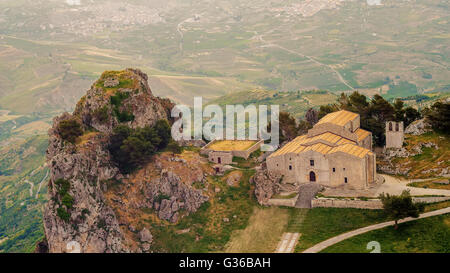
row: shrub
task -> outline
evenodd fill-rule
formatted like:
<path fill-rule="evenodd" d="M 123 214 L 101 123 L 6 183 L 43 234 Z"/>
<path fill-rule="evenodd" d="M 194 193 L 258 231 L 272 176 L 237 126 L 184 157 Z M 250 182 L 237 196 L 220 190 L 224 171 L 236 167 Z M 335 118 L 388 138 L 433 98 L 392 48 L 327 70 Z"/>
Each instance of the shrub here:
<path fill-rule="evenodd" d="M 167 149 L 174 154 L 181 154 L 183 149 L 182 148 L 177 142 L 173 141 L 172 141 L 167 145 Z"/>
<path fill-rule="evenodd" d="M 61 207 L 60 206 L 57 210 L 57 215 L 63 220 L 67 222 L 67 220 L 68 222 L 70 218 L 70 214 L 67 211 L 67 210 Z"/>
<path fill-rule="evenodd" d="M 95 110 L 93 114 L 94 116 L 99 122 L 103 123 L 107 121 L 109 117 L 108 108 L 106 105 L 102 107 Z"/>
<path fill-rule="evenodd" d="M 115 95 L 110 97 L 110 100 L 111 104 L 117 107 L 121 106 L 121 105 L 123 101 L 124 100 L 128 98 L 130 94 L 127 92 L 117 92 Z"/>
<path fill-rule="evenodd" d="M 161 201 L 165 199 L 168 200 L 170 199 L 170 196 L 160 193 L 155 199 L 155 202 L 160 203 L 161 203 Z"/>
<path fill-rule="evenodd" d="M 60 122 L 57 128 L 57 130 L 62 139 L 73 144 L 74 142 L 75 144 L 76 139 L 83 134 L 83 130 L 80 124 L 74 119 L 70 119 L 68 120 L 64 120 Z"/>
<path fill-rule="evenodd" d="M 60 178 L 61 179 L 57 179 L 54 184 L 57 186 L 58 193 L 60 196 L 64 196 L 70 189 L 70 182 L 67 180 Z"/>
<path fill-rule="evenodd" d="M 113 111 L 114 115 L 116 116 L 118 121 L 121 123 L 132 121 L 133 121 L 135 117 L 131 112 L 126 110 L 122 111 L 121 112 L 118 108 L 114 108 Z"/>
<path fill-rule="evenodd" d="M 73 207 L 74 199 L 70 194 L 66 193 L 62 198 L 62 204 L 68 209 L 72 209 Z"/>

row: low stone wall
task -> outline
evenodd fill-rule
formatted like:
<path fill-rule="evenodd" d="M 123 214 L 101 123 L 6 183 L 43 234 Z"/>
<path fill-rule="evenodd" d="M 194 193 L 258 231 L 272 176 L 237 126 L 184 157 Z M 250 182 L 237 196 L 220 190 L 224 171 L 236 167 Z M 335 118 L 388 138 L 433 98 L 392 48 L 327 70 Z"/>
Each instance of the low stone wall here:
<path fill-rule="evenodd" d="M 430 203 L 434 203 L 446 201 L 450 200 L 450 197 L 413 197 L 413 201 L 415 202 Z"/>
<path fill-rule="evenodd" d="M 298 195 L 293 198 L 287 199 L 270 199 L 267 201 L 267 205 L 272 206 L 282 206 L 291 207 L 295 207 L 296 202 L 298 198 Z"/>
<path fill-rule="evenodd" d="M 364 201 L 362 200 L 341 199 L 323 198 L 317 198 L 312 200 L 312 208 L 321 207 L 345 208 L 349 208 L 370 209 L 382 209 L 382 202 L 378 199 Z"/>

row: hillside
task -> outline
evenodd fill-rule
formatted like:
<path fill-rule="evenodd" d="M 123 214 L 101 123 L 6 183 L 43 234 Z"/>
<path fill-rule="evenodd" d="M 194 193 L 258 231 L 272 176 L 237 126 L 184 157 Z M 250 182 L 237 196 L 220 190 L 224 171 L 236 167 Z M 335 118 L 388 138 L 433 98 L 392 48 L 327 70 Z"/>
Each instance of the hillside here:
<path fill-rule="evenodd" d="M 245 227 L 256 203 L 249 180 L 255 171 L 248 169 L 226 173 L 224 177 L 216 176 L 212 163 L 200 155 L 197 148 L 187 148 L 177 155 L 169 149 L 170 125 L 169 111 L 173 106 L 171 102 L 153 95 L 147 83 L 147 76 L 139 70 L 128 69 L 123 71 L 105 71 L 78 103 L 73 114 L 65 113 L 54 119 L 52 127 L 49 131 L 49 143 L 46 160 L 49 167 L 48 201 L 45 207 L 43 223 L 46 241 L 50 252 L 64 252 L 69 241 L 79 242 L 82 252 L 206 252 L 223 250 L 233 231 Z M 233 175 L 232 183 L 228 180 Z"/>
<path fill-rule="evenodd" d="M 370 5 L 365 1 L 330 1 L 318 0 L 297 2 L 278 0 L 268 2 L 263 0 L 241 1 L 191 1 L 169 0 L 162 3 L 158 0 L 139 0 L 118 2 L 103 0 L 93 2 L 81 1 L 81 5 L 74 7 L 63 1 L 30 2 L 6 0 L 0 3 L 0 108 L 24 113 L 72 110 L 73 106 L 92 82 L 105 70 L 118 70 L 128 66 L 139 67 L 150 75 L 149 80 L 159 96 L 169 97 L 175 101 L 192 104 L 192 95 L 203 95 L 210 100 L 231 92 L 260 88 L 271 90 L 290 91 L 321 89 L 340 92 L 357 89 L 366 94 L 382 93 L 388 97 L 413 96 L 427 91 L 448 92 L 449 85 L 448 60 L 448 6 L 438 0 L 397 1 L 383 0 L 381 5 Z M 107 8 L 109 17 L 102 13 Z"/>
<path fill-rule="evenodd" d="M 280 105 L 280 111 L 288 112 L 297 118 L 302 117 L 309 108 L 316 108 L 320 106 L 335 103 L 338 96 L 330 92 L 322 90 L 312 91 L 282 92 L 258 90 L 252 90 L 250 91 L 236 92 L 219 98 L 210 102 L 210 104 L 217 104 L 223 106 L 228 104 L 231 105 L 241 104 L 246 105 L 252 104 L 257 105 Z"/>
<path fill-rule="evenodd" d="M 437 132 L 430 132 L 420 135 L 405 135 L 405 145 L 401 151 L 386 159 L 381 158 L 377 163 L 378 164 L 378 168 L 385 172 L 404 176 L 405 178 L 412 179 L 437 178 L 449 175 L 450 161 L 450 140 L 448 135 L 436 133 Z"/>

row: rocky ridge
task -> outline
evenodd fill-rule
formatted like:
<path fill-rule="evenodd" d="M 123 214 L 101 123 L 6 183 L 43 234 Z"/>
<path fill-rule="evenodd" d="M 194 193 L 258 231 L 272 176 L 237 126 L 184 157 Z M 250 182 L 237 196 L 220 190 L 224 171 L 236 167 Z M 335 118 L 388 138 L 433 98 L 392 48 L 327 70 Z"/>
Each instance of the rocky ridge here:
<path fill-rule="evenodd" d="M 47 163 L 50 169 L 49 199 L 44 212 L 44 228 L 49 252 L 66 252 L 68 243 L 75 242 L 80 246 L 82 252 L 140 252 L 149 250 L 152 240 L 152 236 L 149 230 L 141 226 L 134 232 L 139 232 L 138 239 L 127 237 L 128 227 L 124 228 L 124 220 L 119 218 L 111 205 L 110 190 L 128 177 L 123 175 L 113 163 L 108 149 L 109 137 L 116 126 L 123 124 L 131 128 L 136 128 L 154 125 L 160 119 L 170 120 L 170 111 L 173 105 L 169 100 L 154 97 L 147 82 L 147 75 L 136 69 L 128 69 L 123 71 L 109 71 L 104 73 L 99 80 L 94 83 L 77 105 L 73 114 L 65 113 L 54 119 L 53 126 L 49 131 L 49 144 L 47 152 Z M 203 202 L 209 200 L 199 190 L 195 190 L 179 176 L 169 171 L 161 170 L 142 186 L 143 195 L 134 204 L 155 209 L 161 219 L 176 222 L 179 217 L 179 210 L 184 209 L 189 213 L 195 212 Z M 73 143 L 64 140 L 60 131 L 60 126 L 63 121 L 73 121 L 81 125 L 82 133 Z M 114 200 L 125 204 L 121 198 L 116 196 Z M 130 239 L 141 243 L 129 243 Z M 203 172 L 197 177 L 202 180 Z M 157 165 L 158 161 L 150 164 Z"/>

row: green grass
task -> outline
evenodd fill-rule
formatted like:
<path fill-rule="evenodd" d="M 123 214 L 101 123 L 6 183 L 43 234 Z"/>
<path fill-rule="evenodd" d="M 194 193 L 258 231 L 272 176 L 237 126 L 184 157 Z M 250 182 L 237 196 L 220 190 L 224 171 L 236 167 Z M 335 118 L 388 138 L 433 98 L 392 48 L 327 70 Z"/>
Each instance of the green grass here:
<path fill-rule="evenodd" d="M 378 230 L 373 231 L 353 237 L 327 248 L 322 252 L 335 253 L 366 253 L 371 251 L 366 249 L 367 243 L 375 240 L 380 243 L 382 253 L 450 253 L 450 214 L 447 214 L 418 220 L 416 221 L 400 224 L 397 230 L 392 227 L 388 227 Z"/>
<path fill-rule="evenodd" d="M 374 210 L 331 208 L 315 208 L 310 210 L 304 209 L 292 209 L 288 229 L 289 232 L 297 232 L 302 233 L 294 252 L 301 252 L 314 245 L 330 238 L 349 231 L 377 223 L 386 221 L 386 218 L 381 210 Z M 301 219 L 299 224 L 297 219 Z"/>

